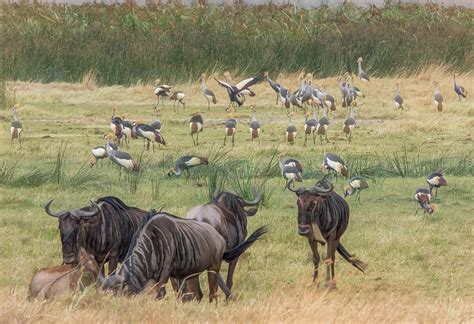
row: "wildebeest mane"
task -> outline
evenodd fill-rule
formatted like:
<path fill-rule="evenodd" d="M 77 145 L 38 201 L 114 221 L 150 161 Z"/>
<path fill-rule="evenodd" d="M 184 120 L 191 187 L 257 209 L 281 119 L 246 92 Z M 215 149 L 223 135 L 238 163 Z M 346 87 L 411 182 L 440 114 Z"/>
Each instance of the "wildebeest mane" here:
<path fill-rule="evenodd" d="M 242 232 L 244 239 L 247 234 L 247 216 L 245 213 L 244 209 L 239 200 L 243 199 L 233 193 L 223 191 L 213 198 L 212 203 L 213 203 L 220 207 L 223 212 L 225 219 L 230 223 L 239 228 L 239 232 Z"/>
<path fill-rule="evenodd" d="M 114 196 L 106 196 L 104 197 L 98 198 L 96 201 L 96 203 L 105 202 L 111 205 L 115 209 L 119 211 L 123 211 L 126 209 L 131 209 L 140 210 L 139 208 L 133 207 L 127 205 L 120 199 Z"/>

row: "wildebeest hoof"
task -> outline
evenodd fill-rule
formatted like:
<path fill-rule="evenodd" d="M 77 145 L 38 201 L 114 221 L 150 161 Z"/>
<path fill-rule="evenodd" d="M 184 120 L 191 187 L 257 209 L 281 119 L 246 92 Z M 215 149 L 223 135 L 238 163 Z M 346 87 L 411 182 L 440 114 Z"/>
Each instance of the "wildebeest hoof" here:
<path fill-rule="evenodd" d="M 302 236 L 310 236 L 311 232 L 310 226 L 306 225 L 299 225 L 298 228 L 298 234 Z"/>
<path fill-rule="evenodd" d="M 161 287 L 158 291 L 156 298 L 156 299 L 160 300 L 164 298 L 166 295 L 166 291 L 165 287 Z"/>

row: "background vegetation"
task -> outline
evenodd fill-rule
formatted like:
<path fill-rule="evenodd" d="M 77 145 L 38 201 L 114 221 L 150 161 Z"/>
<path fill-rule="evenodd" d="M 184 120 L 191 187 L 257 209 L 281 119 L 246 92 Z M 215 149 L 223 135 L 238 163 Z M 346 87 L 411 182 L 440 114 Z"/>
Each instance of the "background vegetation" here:
<path fill-rule="evenodd" d="M 99 84 L 116 84 L 129 85 L 140 81 L 152 81 L 158 78 L 169 83 L 194 79 L 203 72 L 230 70 L 239 73 L 254 74 L 266 69 L 275 74 L 279 72 L 296 72 L 303 68 L 316 73 L 321 77 L 337 74 L 345 70 L 355 70 L 357 56 L 366 58 L 366 66 L 373 76 L 416 73 L 428 65 L 441 64 L 466 72 L 474 67 L 473 43 L 474 37 L 474 10 L 412 5 L 388 5 L 382 9 L 361 9 L 348 5 L 337 7 L 323 7 L 307 11 L 269 6 L 249 7 L 230 6 L 188 7 L 172 6 L 140 8 L 124 6 L 79 6 L 4 5 L 0 7 L 1 44 L 3 59 L 3 74 L 7 80 L 29 80 L 43 82 L 61 81 L 74 82 L 81 81 L 86 73 L 95 76 Z"/>

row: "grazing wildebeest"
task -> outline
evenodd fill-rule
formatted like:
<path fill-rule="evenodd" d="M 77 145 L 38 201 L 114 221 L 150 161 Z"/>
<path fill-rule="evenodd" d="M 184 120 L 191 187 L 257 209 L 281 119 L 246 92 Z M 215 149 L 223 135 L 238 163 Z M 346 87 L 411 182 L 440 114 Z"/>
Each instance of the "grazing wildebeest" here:
<path fill-rule="evenodd" d="M 134 233 L 138 227 L 139 221 L 147 212 L 143 210 L 125 205 L 120 199 L 110 196 L 106 197 L 100 198 L 89 206 L 70 211 L 51 212 L 50 207 L 53 200 L 49 201 L 45 206 L 45 210 L 50 216 L 57 217 L 59 221 L 59 227 L 61 239 L 63 259 L 63 263 L 75 265 L 78 263 L 79 253 L 79 248 L 83 247 L 86 251 L 94 256 L 100 265 L 109 262 L 109 273 L 115 270 L 118 262 L 122 262 L 126 256 L 130 243 Z"/>
<path fill-rule="evenodd" d="M 257 206 L 261 200 L 261 195 L 257 193 L 254 201 L 247 201 L 240 197 L 230 192 L 221 192 L 214 195 L 212 202 L 207 204 L 194 207 L 187 212 L 185 218 L 205 222 L 213 226 L 226 241 L 226 250 L 230 250 L 244 241 L 247 235 L 247 216 L 254 216 L 258 210 Z M 238 259 L 237 258 L 229 262 L 226 284 L 230 290 L 233 285 L 233 275 Z M 254 207 L 247 210 L 243 207 Z"/>
<path fill-rule="evenodd" d="M 298 234 L 308 237 L 308 241 L 312 250 L 314 267 L 313 280 L 317 282 L 320 257 L 317 247 L 319 243 L 323 245 L 328 244 L 327 249 L 327 258 L 325 262 L 327 266 L 326 287 L 331 288 L 336 288 L 334 268 L 335 255 L 336 249 L 342 257 L 363 273 L 366 265 L 348 252 L 340 242 L 341 237 L 347 228 L 349 220 L 349 207 L 347 203 L 341 196 L 334 192 L 332 184 L 324 183 L 318 183 L 313 187 L 309 189 L 304 188 L 292 189 L 288 184 L 288 189 L 296 193 L 297 197 L 298 217 Z"/>
<path fill-rule="evenodd" d="M 94 257 L 86 252 L 85 249 L 81 248 L 80 253 L 79 264 L 75 266 L 68 264 L 50 268 L 44 268 L 37 271 L 34 275 L 30 284 L 28 298 L 29 300 L 38 299 L 40 300 L 56 298 L 70 292 L 74 292 L 79 288 L 85 287 L 95 283 L 98 277 L 99 267 Z"/>
<path fill-rule="evenodd" d="M 198 275 L 207 270 L 209 286 L 209 302 L 216 300 L 218 284 L 229 298 L 230 293 L 219 274 L 222 260 L 229 262 L 237 258 L 258 239 L 266 232 L 266 228 L 261 228 L 254 233 L 245 241 L 226 253 L 226 243 L 223 237 L 209 224 L 193 220 L 182 219 L 167 213 L 161 212 L 157 213 L 152 211 L 142 219 L 142 226 L 135 234 L 128 253 L 122 267 L 116 273 L 103 280 L 102 289 L 106 290 L 123 291 L 129 294 L 137 294 L 143 291 L 150 281 L 154 281 L 159 291 L 158 297 L 163 296 L 161 287 L 165 285 L 171 276 L 181 282 L 189 277 Z"/>

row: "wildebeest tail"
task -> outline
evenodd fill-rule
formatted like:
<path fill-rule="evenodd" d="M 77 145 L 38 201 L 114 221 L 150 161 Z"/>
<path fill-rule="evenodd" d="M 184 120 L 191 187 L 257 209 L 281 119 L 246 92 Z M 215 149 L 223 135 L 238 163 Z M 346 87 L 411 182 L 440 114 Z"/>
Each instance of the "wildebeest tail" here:
<path fill-rule="evenodd" d="M 366 271 L 364 271 L 367 266 L 367 264 L 361 261 L 354 256 L 349 253 L 341 243 L 339 243 L 337 247 L 337 250 L 340 255 L 348 262 L 352 264 L 353 266 L 359 270 L 364 273 Z"/>
<path fill-rule="evenodd" d="M 223 258 L 226 262 L 229 262 L 237 258 L 250 247 L 253 243 L 259 239 L 266 233 L 267 233 L 267 226 L 263 226 L 259 228 L 254 232 L 243 242 L 239 244 L 232 249 L 224 253 Z"/>

